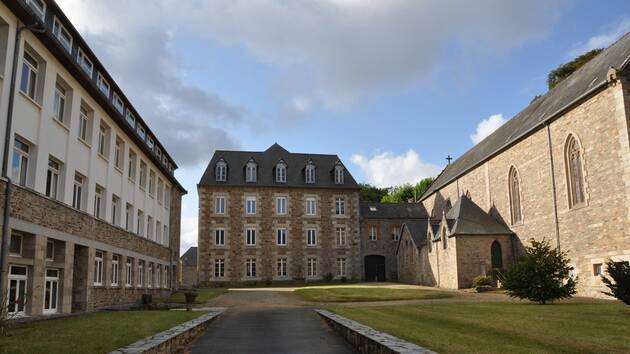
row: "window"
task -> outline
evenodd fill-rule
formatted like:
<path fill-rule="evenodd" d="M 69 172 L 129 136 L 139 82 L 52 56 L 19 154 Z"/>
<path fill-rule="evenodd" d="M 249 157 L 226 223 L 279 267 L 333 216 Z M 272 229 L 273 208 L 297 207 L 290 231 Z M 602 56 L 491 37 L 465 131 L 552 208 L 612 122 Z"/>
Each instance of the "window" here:
<path fill-rule="evenodd" d="M 144 262 L 142 261 L 138 261 L 138 265 L 137 284 L 138 287 L 142 287 L 144 283 Z"/>
<path fill-rule="evenodd" d="M 310 277 L 316 277 L 317 275 L 317 258 L 308 258 L 307 261 L 307 276 Z"/>
<path fill-rule="evenodd" d="M 159 220 L 156 220 L 156 224 L 155 231 L 156 235 L 155 239 L 158 243 L 162 244 L 163 241 L 161 237 L 163 236 L 161 235 L 162 229 L 161 224 Z"/>
<path fill-rule="evenodd" d="M 256 229 L 254 228 L 247 228 L 246 231 L 246 245 L 249 246 L 255 246 L 256 244 Z"/>
<path fill-rule="evenodd" d="M 447 249 L 448 245 L 448 239 L 447 232 L 446 228 L 443 228 L 441 234 L 442 243 L 443 249 Z"/>
<path fill-rule="evenodd" d="M 217 228 L 216 230 L 215 228 L 215 245 L 218 246 L 224 246 L 225 244 L 225 229 L 221 228 Z"/>
<path fill-rule="evenodd" d="M 106 158 L 106 159 L 109 158 L 109 144 L 110 128 L 107 126 L 103 124 L 102 123 L 99 127 L 98 148 L 98 153 L 102 156 Z"/>
<path fill-rule="evenodd" d="M 24 314 L 26 303 L 28 272 L 27 267 L 11 265 L 9 268 L 8 283 L 8 304 L 9 302 L 8 311 L 9 315 L 20 314 Z"/>
<path fill-rule="evenodd" d="M 158 288 L 162 286 L 161 268 L 161 265 L 157 264 L 159 265 L 156 265 L 156 278 L 155 287 Z"/>
<path fill-rule="evenodd" d="M 153 269 L 153 264 L 151 263 L 149 263 L 147 269 L 147 287 L 151 288 L 153 285 L 153 274 L 154 276 Z"/>
<path fill-rule="evenodd" d="M 135 118 L 134 116 L 129 109 L 127 109 L 125 117 L 127 122 L 130 126 L 135 127 Z"/>
<path fill-rule="evenodd" d="M 55 246 L 54 240 L 49 240 L 51 239 L 47 240 L 46 251 L 46 260 L 49 261 L 54 261 L 54 257 L 55 249 L 54 244 Z"/>
<path fill-rule="evenodd" d="M 256 197 L 247 197 L 246 200 L 246 214 L 251 215 L 256 214 Z"/>
<path fill-rule="evenodd" d="M 287 258 L 278 258 L 277 261 L 277 270 L 276 275 L 279 277 L 286 277 L 287 275 Z"/>
<path fill-rule="evenodd" d="M 214 277 L 217 278 L 223 278 L 225 275 L 225 260 L 223 259 L 215 259 L 214 270 Z"/>
<path fill-rule="evenodd" d="M 97 77 L 97 85 L 101 92 L 107 97 L 109 97 L 110 89 L 110 84 L 109 84 L 101 73 L 99 73 Z"/>
<path fill-rule="evenodd" d="M 491 249 L 491 260 L 492 268 L 495 269 L 499 268 L 499 269 L 503 267 L 502 253 L 502 249 L 500 243 L 496 240 L 492 242 Z"/>
<path fill-rule="evenodd" d="M 58 161 L 53 158 L 49 156 L 48 159 L 48 170 L 46 173 L 46 196 L 50 198 L 56 199 L 59 191 L 59 176 L 61 169 L 61 165 Z"/>
<path fill-rule="evenodd" d="M 161 178 L 158 178 L 157 189 L 157 200 L 159 204 L 161 204 L 163 203 L 164 191 L 164 186 L 163 182 Z"/>
<path fill-rule="evenodd" d="M 335 214 L 338 215 L 344 215 L 345 213 L 345 199 L 343 198 L 336 198 L 335 201 Z"/>
<path fill-rule="evenodd" d="M 377 230 L 376 226 L 371 226 L 370 229 L 369 240 L 372 241 L 376 241 L 377 239 Z"/>
<path fill-rule="evenodd" d="M 124 104 L 122 100 L 118 95 L 119 94 L 114 93 L 113 96 L 113 105 L 116 110 L 120 113 L 122 114 L 124 111 Z"/>
<path fill-rule="evenodd" d="M 84 182 L 85 178 L 77 172 L 75 172 L 74 182 L 73 189 L 73 208 L 80 210 L 82 209 L 83 190 L 84 186 Z"/>
<path fill-rule="evenodd" d="M 42 0 L 26 0 L 26 2 L 34 11 L 41 19 L 43 21 L 45 17 L 46 3 Z"/>
<path fill-rule="evenodd" d="M 249 258 L 247 259 L 246 260 L 246 276 L 249 277 L 256 277 L 256 259 L 254 258 Z"/>
<path fill-rule="evenodd" d="M 139 124 L 138 123 L 136 131 L 140 138 L 144 141 L 146 139 L 146 135 L 145 128 Z"/>
<path fill-rule="evenodd" d="M 215 214 L 225 214 L 226 206 L 226 199 L 224 196 L 220 196 L 215 198 Z"/>
<path fill-rule="evenodd" d="M 112 195 L 112 210 L 111 221 L 113 225 L 119 226 L 120 222 L 119 213 L 120 215 L 120 198 L 114 195 Z"/>
<path fill-rule="evenodd" d="M 11 233 L 9 252 L 10 255 L 17 256 L 21 256 L 22 252 L 23 236 L 20 234 L 15 233 Z"/>
<path fill-rule="evenodd" d="M 114 286 L 118 286 L 119 284 L 119 256 L 117 255 L 112 255 L 112 274 L 111 285 Z"/>
<path fill-rule="evenodd" d="M 285 228 L 278 228 L 277 231 L 277 245 L 284 246 L 288 245 L 287 244 L 287 229 Z"/>
<path fill-rule="evenodd" d="M 279 183 L 286 183 L 287 177 L 286 164 L 283 163 L 285 162 L 281 162 L 276 165 L 276 182 Z"/>
<path fill-rule="evenodd" d="M 79 125 L 78 138 L 85 142 L 89 144 L 91 139 L 91 125 L 90 112 L 85 105 L 81 105 L 80 110 L 79 121 Z"/>
<path fill-rule="evenodd" d="M 66 117 L 66 108 L 67 92 L 66 88 L 58 82 L 56 82 L 53 100 L 53 118 L 62 123 L 68 125 Z"/>
<path fill-rule="evenodd" d="M 143 190 L 146 186 L 147 178 L 147 165 L 144 161 L 140 160 L 140 168 L 139 181 L 139 185 Z"/>
<path fill-rule="evenodd" d="M 37 90 L 39 70 L 39 63 L 37 59 L 31 54 L 25 50 L 23 56 L 23 61 L 21 79 L 20 90 L 32 99 L 37 101 Z"/>
<path fill-rule="evenodd" d="M 118 137 L 116 139 L 114 157 L 114 163 L 116 168 L 122 171 L 123 167 L 123 160 L 124 144 L 123 140 Z"/>
<path fill-rule="evenodd" d="M 149 173 L 149 178 L 148 189 L 149 195 L 152 197 L 154 195 L 155 191 L 155 185 L 156 173 L 152 170 L 150 170 Z"/>
<path fill-rule="evenodd" d="M 286 215 L 287 211 L 287 198 L 285 197 L 276 197 L 276 214 L 279 215 Z"/>
<path fill-rule="evenodd" d="M 94 269 L 93 282 L 94 286 L 99 286 L 103 285 L 103 252 L 98 250 L 95 252 L 94 265 Z"/>
<path fill-rule="evenodd" d="M 316 215 L 316 199 L 314 198 L 307 198 L 306 201 L 306 207 L 305 205 L 306 211 L 306 215 Z"/>
<path fill-rule="evenodd" d="M 151 137 L 147 137 L 147 138 L 146 142 L 149 149 L 152 150 L 153 150 L 154 146 L 154 141 Z"/>
<path fill-rule="evenodd" d="M 344 182 L 344 168 L 342 165 L 338 164 L 335 166 L 334 173 L 335 179 L 334 177 L 335 184 L 343 184 Z"/>
<path fill-rule="evenodd" d="M 223 161 L 219 161 L 216 166 L 215 171 L 215 177 L 216 181 L 226 181 L 227 179 L 227 164 Z"/>
<path fill-rule="evenodd" d="M 12 166 L 12 178 L 14 182 L 22 186 L 26 186 L 27 184 L 29 161 L 30 146 L 26 143 L 20 139 L 16 137 L 14 143 L 14 152 Z"/>
<path fill-rule="evenodd" d="M 347 241 L 346 235 L 346 231 L 345 227 L 336 227 L 336 235 L 337 245 L 340 246 L 345 246 Z"/>
<path fill-rule="evenodd" d="M 153 223 L 153 219 L 151 216 L 147 216 L 147 239 L 154 240 L 154 236 Z"/>
<path fill-rule="evenodd" d="M 125 286 L 127 287 L 131 287 L 132 283 L 132 269 L 133 271 L 132 264 L 132 260 L 131 258 L 127 258 L 126 260 L 125 279 Z"/>
<path fill-rule="evenodd" d="M 398 241 L 400 238 L 400 228 L 397 226 L 392 226 L 391 230 L 392 236 L 392 240 L 394 241 Z"/>
<path fill-rule="evenodd" d="M 600 263 L 596 264 L 593 264 L 593 274 L 594 276 L 598 276 L 602 275 L 602 264 Z"/>
<path fill-rule="evenodd" d="M 142 211 L 140 210 L 138 210 L 137 215 L 137 228 L 136 228 L 138 236 L 144 236 L 144 215 Z"/>
<path fill-rule="evenodd" d="M 104 190 L 102 186 L 96 185 L 95 187 L 94 208 L 94 216 L 97 218 L 102 218 L 102 211 L 104 196 Z"/>
<path fill-rule="evenodd" d="M 128 175 L 129 179 L 133 182 L 135 182 L 136 176 L 137 155 L 130 149 L 129 152 L 128 171 Z"/>
<path fill-rule="evenodd" d="M 337 258 L 336 262 L 337 266 L 337 276 L 340 277 L 345 277 L 346 275 L 346 258 Z"/>
<path fill-rule="evenodd" d="M 305 182 L 308 183 L 315 183 L 315 166 L 312 161 L 309 161 L 305 169 Z"/>
<path fill-rule="evenodd" d="M 170 284 L 169 279 L 169 268 L 168 266 L 164 266 L 164 287 L 167 288 L 168 288 Z"/>
<path fill-rule="evenodd" d="M 307 229 L 307 246 L 316 246 L 317 242 L 317 234 L 316 229 Z"/>
<path fill-rule="evenodd" d="M 581 147 L 577 139 L 572 135 L 570 135 L 567 140 L 565 151 L 565 161 L 569 201 L 569 206 L 572 207 L 584 205 L 586 203 L 583 172 L 583 160 Z"/>
<path fill-rule="evenodd" d="M 78 62 L 83 70 L 87 73 L 90 78 L 92 77 L 93 69 L 93 65 L 91 61 L 87 56 L 83 50 L 79 48 L 77 58 Z"/>
<path fill-rule="evenodd" d="M 256 182 L 257 178 L 257 164 L 253 161 L 251 160 L 247 163 L 246 168 L 246 182 Z"/>
<path fill-rule="evenodd" d="M 70 53 L 72 50 L 72 43 L 73 39 L 71 35 L 61 23 L 58 18 L 55 17 L 53 24 L 53 31 L 52 29 L 53 34 L 64 48 Z"/>
<path fill-rule="evenodd" d="M 128 203 L 126 204 L 125 221 L 125 228 L 128 232 L 132 232 L 133 230 L 133 214 L 134 216 L 133 209 L 133 205 L 132 205 Z"/>
<path fill-rule="evenodd" d="M 509 173 L 508 181 L 509 185 L 508 184 L 511 217 L 512 225 L 522 221 L 521 205 L 520 194 L 520 182 L 517 170 L 513 167 L 511 167 Z"/>
<path fill-rule="evenodd" d="M 163 246 L 164 244 L 167 248 L 169 246 L 170 242 L 170 236 L 168 230 L 168 225 L 164 225 L 163 228 L 164 229 L 163 234 Z"/>

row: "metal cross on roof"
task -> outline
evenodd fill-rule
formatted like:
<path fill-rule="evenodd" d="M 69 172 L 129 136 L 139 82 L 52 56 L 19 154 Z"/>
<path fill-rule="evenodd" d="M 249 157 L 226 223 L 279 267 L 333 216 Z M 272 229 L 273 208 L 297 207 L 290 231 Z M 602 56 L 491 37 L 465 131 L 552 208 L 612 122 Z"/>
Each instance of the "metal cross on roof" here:
<path fill-rule="evenodd" d="M 451 161 L 451 160 L 454 158 L 450 156 L 450 153 L 446 158 L 447 162 L 448 160 L 448 165 L 450 165 Z"/>

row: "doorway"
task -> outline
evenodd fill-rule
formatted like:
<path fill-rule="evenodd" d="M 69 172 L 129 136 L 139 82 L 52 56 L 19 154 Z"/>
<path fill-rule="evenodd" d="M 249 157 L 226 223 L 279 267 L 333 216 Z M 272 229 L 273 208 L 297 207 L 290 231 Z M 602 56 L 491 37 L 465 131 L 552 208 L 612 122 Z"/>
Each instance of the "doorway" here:
<path fill-rule="evenodd" d="M 59 269 L 46 269 L 45 286 L 44 301 L 44 305 L 43 314 L 50 314 L 57 313 L 58 305 L 58 298 L 59 276 Z"/>
<path fill-rule="evenodd" d="M 378 255 L 369 255 L 365 257 L 364 266 L 365 264 L 365 280 L 368 281 L 383 282 L 386 280 L 385 273 L 386 275 L 385 261 L 385 257 Z"/>
<path fill-rule="evenodd" d="M 8 310 L 9 316 L 20 316 L 25 315 L 26 302 L 27 290 L 28 270 L 26 266 L 17 266 L 11 265 L 9 271 L 9 287 Z"/>

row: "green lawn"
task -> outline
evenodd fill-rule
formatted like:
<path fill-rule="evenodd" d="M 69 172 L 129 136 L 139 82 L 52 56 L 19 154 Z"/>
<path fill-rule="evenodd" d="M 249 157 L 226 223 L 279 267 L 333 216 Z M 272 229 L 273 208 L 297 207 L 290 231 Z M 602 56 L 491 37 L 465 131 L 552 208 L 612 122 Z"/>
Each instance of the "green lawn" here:
<path fill-rule="evenodd" d="M 619 304 L 596 304 L 566 303 L 546 305 L 507 303 L 451 303 L 402 306 L 353 308 L 335 307 L 330 310 L 339 314 L 380 330 L 410 341 L 427 348 L 442 353 L 482 352 L 506 353 L 630 353 L 630 306 Z"/>
<path fill-rule="evenodd" d="M 321 286 L 300 288 L 294 291 L 304 299 L 308 301 L 321 302 L 350 302 L 373 301 L 403 300 L 420 299 L 434 299 L 451 297 L 452 294 L 433 290 L 415 289 L 402 289 L 386 287 L 373 286 L 358 286 L 347 285 L 343 286 Z"/>
<path fill-rule="evenodd" d="M 225 293 L 229 290 L 225 288 L 201 288 L 196 290 L 198 295 L 195 302 L 197 304 L 201 304 L 206 302 L 213 298 Z M 179 303 L 184 304 L 185 300 L 184 291 L 180 292 L 177 292 L 172 295 L 168 297 L 164 297 L 156 299 L 156 302 L 163 303 Z"/>
<path fill-rule="evenodd" d="M 23 325 L 17 325 L 10 330 L 7 336 L 0 336 L 0 353 L 94 353 L 106 353 L 134 342 L 141 339 L 155 334 L 200 316 L 204 312 L 168 311 L 117 311 L 113 312 L 98 312 L 74 317 L 37 322 Z"/>

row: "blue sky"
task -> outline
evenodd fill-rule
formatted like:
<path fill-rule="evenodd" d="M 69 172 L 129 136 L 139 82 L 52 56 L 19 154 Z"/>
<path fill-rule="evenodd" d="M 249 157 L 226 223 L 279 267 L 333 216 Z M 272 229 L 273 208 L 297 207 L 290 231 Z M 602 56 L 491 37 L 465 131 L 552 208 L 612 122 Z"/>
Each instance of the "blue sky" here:
<path fill-rule="evenodd" d="M 264 150 L 276 141 L 292 152 L 337 153 L 357 180 L 384 186 L 408 182 L 439 173 L 447 155 L 460 156 L 478 140 L 525 107 L 535 95 L 546 93 L 546 75 L 551 69 L 588 49 L 608 45 L 630 29 L 630 1 L 486 1 L 346 0 L 294 1 L 270 0 L 190 1 L 160 0 L 152 3 L 111 0 L 57 0 L 181 167 L 176 174 L 190 193 L 184 198 L 182 250 L 197 243 L 197 204 L 196 185 L 214 149 Z"/>

